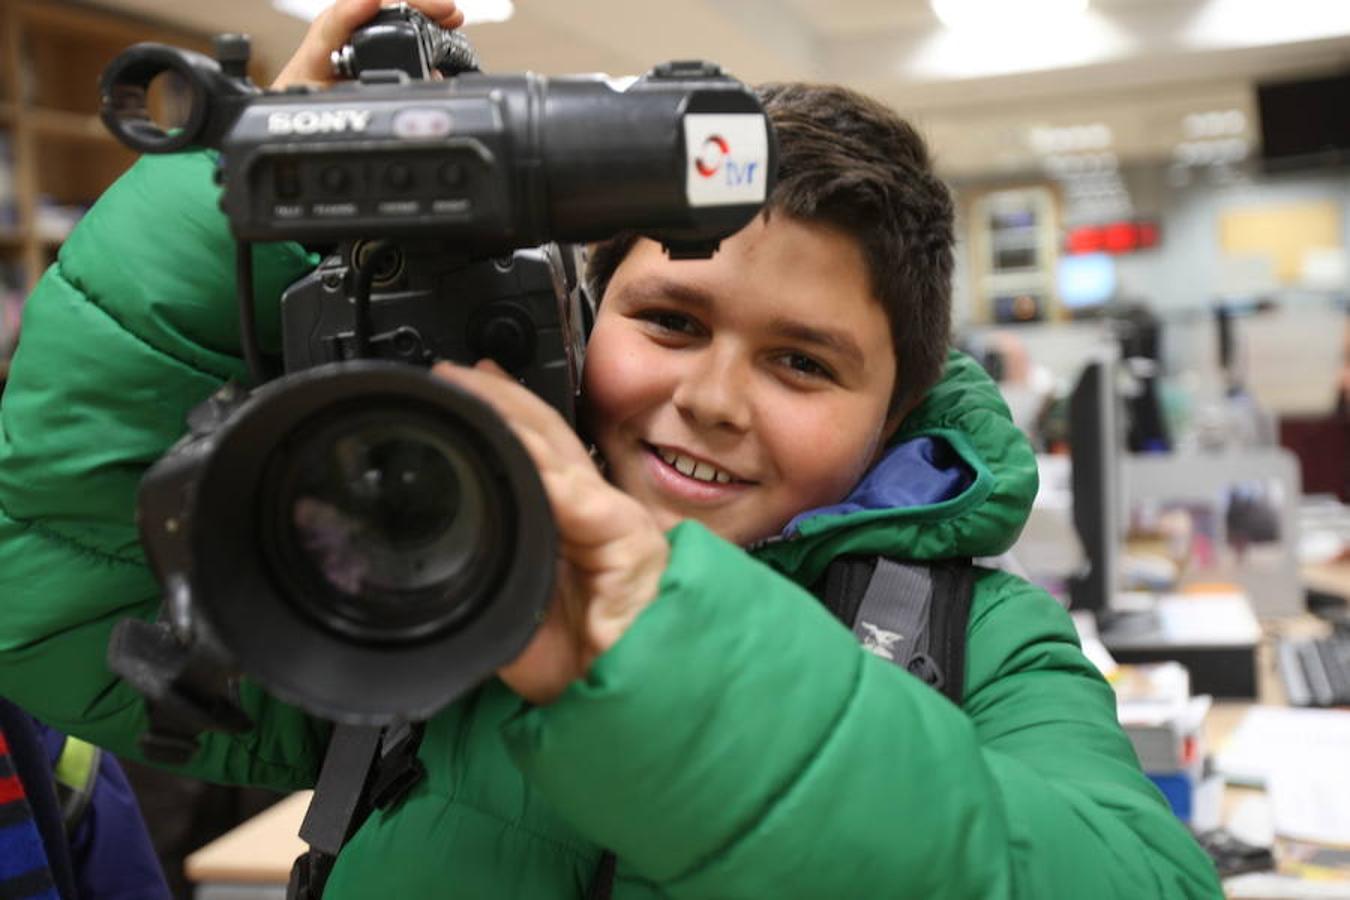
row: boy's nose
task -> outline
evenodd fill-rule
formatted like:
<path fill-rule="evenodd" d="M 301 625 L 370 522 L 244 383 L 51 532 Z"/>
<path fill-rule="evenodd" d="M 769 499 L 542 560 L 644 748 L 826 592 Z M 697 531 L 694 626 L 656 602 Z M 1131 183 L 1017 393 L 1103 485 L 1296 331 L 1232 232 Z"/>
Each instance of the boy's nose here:
<path fill-rule="evenodd" d="M 734 353 L 726 353 L 710 348 L 691 357 L 675 389 L 672 400 L 683 417 L 701 427 L 744 431 L 749 428 L 751 417 L 748 374 Z"/>

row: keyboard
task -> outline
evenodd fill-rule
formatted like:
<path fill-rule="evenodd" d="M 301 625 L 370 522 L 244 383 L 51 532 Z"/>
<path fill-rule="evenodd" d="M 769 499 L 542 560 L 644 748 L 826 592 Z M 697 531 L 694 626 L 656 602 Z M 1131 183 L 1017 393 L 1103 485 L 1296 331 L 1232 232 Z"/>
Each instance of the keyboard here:
<path fill-rule="evenodd" d="M 1280 673 L 1290 705 L 1299 706 L 1350 706 L 1350 633 L 1338 633 L 1331 636 L 1312 639 L 1286 639 L 1277 643 L 1277 659 Z"/>

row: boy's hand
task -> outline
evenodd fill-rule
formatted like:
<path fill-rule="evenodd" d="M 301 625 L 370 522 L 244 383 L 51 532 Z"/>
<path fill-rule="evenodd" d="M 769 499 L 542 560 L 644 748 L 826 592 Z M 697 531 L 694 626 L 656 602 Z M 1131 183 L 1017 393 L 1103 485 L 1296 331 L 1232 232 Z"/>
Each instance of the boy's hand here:
<path fill-rule="evenodd" d="M 559 413 L 488 360 L 471 369 L 442 362 L 433 372 L 487 402 L 512 428 L 533 459 L 547 493 L 560 537 L 557 586 L 545 619 L 522 654 L 497 674 L 522 697 L 539 705 L 556 699 L 572 681 L 585 675 L 594 659 L 615 643 L 644 608 L 654 600 L 669 557 L 667 539 L 651 514 L 639 503 L 606 481 L 577 437 Z"/>
<path fill-rule="evenodd" d="M 382 5 L 394 5 L 395 0 L 338 0 L 314 20 L 296 51 L 273 82 L 272 90 L 281 90 L 293 84 L 305 84 L 317 87 L 328 87 L 336 82 L 330 60 L 331 53 L 344 45 L 356 29 L 373 18 Z M 410 5 L 441 26 L 450 29 L 462 26 L 465 15 L 456 8 L 455 0 L 406 0 Z"/>

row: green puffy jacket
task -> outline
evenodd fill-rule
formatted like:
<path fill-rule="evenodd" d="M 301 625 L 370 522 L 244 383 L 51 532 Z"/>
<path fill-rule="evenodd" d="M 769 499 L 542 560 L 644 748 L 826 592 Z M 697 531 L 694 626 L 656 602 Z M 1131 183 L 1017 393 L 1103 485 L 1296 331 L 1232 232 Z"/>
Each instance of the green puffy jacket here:
<path fill-rule="evenodd" d="M 905 558 L 982 557 L 1005 551 L 1020 528 L 1036 487 L 1034 459 L 988 379 L 967 359 L 954 355 L 944 380 L 908 419 L 898 440 L 929 435 L 967 475 L 956 495 L 918 506 L 842 511 L 810 517 L 785 538 L 746 553 L 688 522 L 670 532 L 672 558 L 657 599 L 622 639 L 553 705 L 532 709 L 494 679 L 429 721 L 420 754 L 429 774 L 395 810 L 373 815 L 340 856 L 327 897 L 577 898 L 585 895 L 604 847 L 618 855 L 615 897 L 813 898 L 906 897 L 1142 898 L 1219 896 L 1214 870 L 1141 772 L 1115 717 L 1113 693 L 1081 654 L 1068 615 L 1044 593 L 1001 571 L 979 571 L 969 629 L 965 698 L 961 709 L 895 666 L 870 654 L 804 590 L 840 552 L 883 553 Z M 182 433 L 184 412 L 242 369 L 238 354 L 232 246 L 214 199 L 209 156 L 186 154 L 142 160 L 114 186 L 76 229 L 29 303 L 0 422 L 0 690 L 55 726 L 130 756 L 146 720 L 142 700 L 105 669 L 105 645 L 116 620 L 155 616 L 160 596 L 137 541 L 132 514 L 138 477 Z M 313 785 L 328 728 L 246 684 L 242 699 L 259 726 L 242 737 L 211 736 L 187 770 L 211 779 L 293 789 Z M 276 297 L 315 261 L 292 244 L 259 248 L 258 280 L 264 347 L 279 346 Z"/>

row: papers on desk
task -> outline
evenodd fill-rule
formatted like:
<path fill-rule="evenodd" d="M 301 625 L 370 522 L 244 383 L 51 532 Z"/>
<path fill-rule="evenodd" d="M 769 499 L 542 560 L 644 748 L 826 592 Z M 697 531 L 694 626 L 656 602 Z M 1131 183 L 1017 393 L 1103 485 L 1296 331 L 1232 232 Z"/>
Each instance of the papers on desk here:
<path fill-rule="evenodd" d="M 1217 768 L 1230 783 L 1264 786 L 1270 799 L 1274 828 L 1280 836 L 1326 844 L 1350 846 L 1350 711 L 1253 707 L 1217 756 Z"/>
<path fill-rule="evenodd" d="M 1204 721 L 1212 703 L 1210 695 L 1191 696 L 1189 675 L 1185 667 L 1175 662 L 1118 666 L 1110 680 L 1117 695 L 1118 718 L 1132 743 L 1143 769 L 1151 775 L 1187 772 L 1198 782 L 1204 751 L 1201 740 Z"/>

